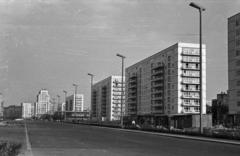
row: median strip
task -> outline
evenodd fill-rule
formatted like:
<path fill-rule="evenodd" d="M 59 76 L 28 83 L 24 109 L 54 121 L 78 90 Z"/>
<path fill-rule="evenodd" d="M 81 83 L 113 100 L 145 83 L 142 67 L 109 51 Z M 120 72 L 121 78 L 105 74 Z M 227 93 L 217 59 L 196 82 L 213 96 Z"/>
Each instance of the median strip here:
<path fill-rule="evenodd" d="M 25 155 L 29 156 L 33 156 L 31 146 L 29 139 L 28 132 L 26 124 L 26 121 L 25 123 L 25 128 L 26 138 L 26 142 L 27 150 L 25 151 Z"/>

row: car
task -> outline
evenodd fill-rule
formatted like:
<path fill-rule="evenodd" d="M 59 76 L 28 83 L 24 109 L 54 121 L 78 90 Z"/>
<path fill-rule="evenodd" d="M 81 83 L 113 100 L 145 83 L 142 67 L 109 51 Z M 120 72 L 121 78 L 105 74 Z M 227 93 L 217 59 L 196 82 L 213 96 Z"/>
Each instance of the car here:
<path fill-rule="evenodd" d="M 15 121 L 22 121 L 24 119 L 20 118 L 16 118 L 18 119 L 15 119 Z"/>

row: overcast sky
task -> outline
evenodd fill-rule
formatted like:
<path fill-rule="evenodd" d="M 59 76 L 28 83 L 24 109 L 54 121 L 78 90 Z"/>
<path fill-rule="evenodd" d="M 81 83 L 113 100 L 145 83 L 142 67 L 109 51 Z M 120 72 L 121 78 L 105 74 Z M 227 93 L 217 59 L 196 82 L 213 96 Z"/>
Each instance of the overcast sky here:
<path fill-rule="evenodd" d="M 87 74 L 88 72 L 94 74 L 94 82 L 99 81 L 111 75 L 121 75 L 121 59 L 115 55 L 118 53 L 126 56 L 125 63 L 125 68 L 178 42 L 182 42 L 199 43 L 199 11 L 189 6 L 190 0 L 0 0 L 0 91 L 3 95 L 5 106 L 12 105 L 20 105 L 21 102 L 36 102 L 36 96 L 42 88 L 48 89 L 51 97 L 57 99 L 57 95 L 61 95 L 61 101 L 64 102 L 64 95 L 63 90 L 67 91 L 69 95 L 74 93 L 74 88 L 73 83 L 78 84 L 78 93 L 84 94 L 84 108 L 88 107 L 90 100 L 90 78 Z M 216 94 L 227 90 L 228 86 L 227 59 L 227 18 L 239 12 L 240 12 L 240 0 L 195 0 L 194 2 L 198 3 L 207 8 L 203 13 L 203 42 L 207 47 L 207 101 L 216 98 Z"/>

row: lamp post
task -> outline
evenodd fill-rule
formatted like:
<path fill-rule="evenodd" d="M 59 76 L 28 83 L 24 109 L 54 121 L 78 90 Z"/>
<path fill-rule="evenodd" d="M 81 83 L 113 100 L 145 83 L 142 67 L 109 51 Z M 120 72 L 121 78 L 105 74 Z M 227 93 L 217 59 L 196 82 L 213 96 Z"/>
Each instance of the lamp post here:
<path fill-rule="evenodd" d="M 89 121 L 91 125 L 92 115 L 92 90 L 93 80 L 93 76 L 95 75 L 88 73 L 89 76 L 91 76 L 91 99 L 90 103 L 91 103 L 90 116 L 90 120 Z"/>
<path fill-rule="evenodd" d="M 58 99 L 58 103 L 57 107 L 58 113 L 58 121 L 59 119 L 59 107 L 60 101 L 60 97 L 61 96 L 57 95 Z"/>
<path fill-rule="evenodd" d="M 200 54 L 199 52 L 200 58 L 200 76 L 199 74 L 200 78 L 200 133 L 203 133 L 202 120 L 202 109 L 203 103 L 202 98 L 203 100 L 202 95 L 202 11 L 203 11 L 207 10 L 202 6 L 193 2 L 192 3 L 191 1 L 190 6 L 195 8 L 199 10 L 200 16 L 199 28 L 200 34 L 199 33 L 200 38 L 199 43 L 200 41 L 199 45 L 200 43 Z"/>
<path fill-rule="evenodd" d="M 121 93 L 121 126 L 123 129 L 123 93 L 124 95 L 123 86 L 124 82 L 123 82 L 124 68 L 124 58 L 127 58 L 125 56 L 118 54 L 116 55 L 122 58 L 122 78 Z"/>
<path fill-rule="evenodd" d="M 64 119 L 65 123 L 66 121 L 66 117 L 67 105 L 66 96 L 67 98 L 67 91 L 63 91 L 65 94 L 65 106 Z"/>
<path fill-rule="evenodd" d="M 77 85 L 75 84 L 72 85 L 75 86 L 75 100 L 74 98 L 75 104 L 75 124 L 76 122 L 76 99 L 77 89 Z"/>

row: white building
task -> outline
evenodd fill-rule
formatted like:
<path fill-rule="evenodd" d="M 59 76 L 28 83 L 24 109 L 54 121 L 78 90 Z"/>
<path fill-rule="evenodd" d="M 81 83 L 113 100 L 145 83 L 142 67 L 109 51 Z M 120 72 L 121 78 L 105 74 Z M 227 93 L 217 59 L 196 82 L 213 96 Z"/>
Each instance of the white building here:
<path fill-rule="evenodd" d="M 99 82 L 94 84 L 92 88 L 92 106 L 91 104 L 92 112 L 92 118 L 99 121 L 105 121 L 120 120 L 121 114 L 121 99 L 122 89 L 121 91 L 122 83 L 122 77 L 120 76 L 111 76 Z M 123 115 L 125 115 L 125 96 L 123 96 Z M 125 86 L 123 83 L 123 88 L 125 91 Z"/>
<path fill-rule="evenodd" d="M 131 116 L 142 115 L 165 115 L 170 116 L 178 114 L 198 114 L 200 109 L 200 64 L 202 63 L 202 102 L 203 106 L 202 111 L 204 115 L 206 112 L 206 46 L 202 44 L 202 61 L 200 63 L 199 48 L 199 44 L 187 43 L 178 43 L 151 56 L 127 68 L 125 73 L 126 79 L 126 114 Z"/>
<path fill-rule="evenodd" d="M 236 114 L 240 114 L 240 13 L 237 14 L 229 18 L 228 19 L 228 76 L 229 94 L 229 114 L 233 115 L 235 117 Z"/>
<path fill-rule="evenodd" d="M 77 112 L 82 112 L 83 110 L 84 95 L 82 94 L 73 94 L 73 95 L 66 97 L 66 105 L 67 111 L 75 111 L 75 107 Z"/>
<path fill-rule="evenodd" d="M 36 116 L 39 117 L 44 114 L 49 114 L 51 113 L 51 109 L 52 107 L 50 101 L 50 96 L 47 90 L 43 89 L 45 90 L 41 90 L 39 93 L 39 95 L 37 95 L 36 110 Z"/>
<path fill-rule="evenodd" d="M 21 104 L 22 110 L 22 118 L 26 119 L 27 118 L 31 118 L 32 116 L 32 104 L 30 103 L 23 103 Z"/>

